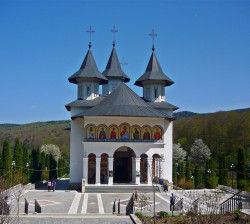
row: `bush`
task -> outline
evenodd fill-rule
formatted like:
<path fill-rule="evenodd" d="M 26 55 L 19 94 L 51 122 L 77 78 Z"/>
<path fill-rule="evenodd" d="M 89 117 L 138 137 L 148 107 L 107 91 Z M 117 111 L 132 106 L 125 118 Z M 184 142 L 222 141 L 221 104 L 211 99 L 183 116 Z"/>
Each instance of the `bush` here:
<path fill-rule="evenodd" d="M 161 218 L 165 218 L 170 216 L 169 215 L 168 213 L 164 211 L 161 211 L 156 214 Z"/>
<path fill-rule="evenodd" d="M 183 188 L 186 189 L 193 189 L 193 185 L 192 181 L 187 181 L 189 182 L 184 183 Z"/>
<path fill-rule="evenodd" d="M 49 179 L 49 172 L 47 171 L 42 171 L 41 178 L 42 182 L 44 180 L 48 181 Z"/>
<path fill-rule="evenodd" d="M 139 218 L 140 218 L 144 217 L 142 213 L 138 212 L 136 212 L 135 215 Z"/>
<path fill-rule="evenodd" d="M 178 187 L 184 188 L 183 187 L 185 183 L 185 179 L 183 178 L 181 178 L 178 183 Z"/>

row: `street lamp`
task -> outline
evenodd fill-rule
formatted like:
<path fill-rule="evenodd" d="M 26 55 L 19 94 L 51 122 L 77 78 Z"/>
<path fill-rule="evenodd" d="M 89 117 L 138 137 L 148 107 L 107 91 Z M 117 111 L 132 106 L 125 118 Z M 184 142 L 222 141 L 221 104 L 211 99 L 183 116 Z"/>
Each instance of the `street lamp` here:
<path fill-rule="evenodd" d="M 233 187 L 233 171 L 235 167 L 234 163 L 233 165 L 232 163 L 230 167 L 231 168 L 232 178 L 232 189 Z"/>
<path fill-rule="evenodd" d="M 12 178 L 12 184 L 13 186 L 14 178 L 14 171 L 15 161 L 12 161 L 12 165 L 13 169 L 12 168 L 13 173 Z"/>

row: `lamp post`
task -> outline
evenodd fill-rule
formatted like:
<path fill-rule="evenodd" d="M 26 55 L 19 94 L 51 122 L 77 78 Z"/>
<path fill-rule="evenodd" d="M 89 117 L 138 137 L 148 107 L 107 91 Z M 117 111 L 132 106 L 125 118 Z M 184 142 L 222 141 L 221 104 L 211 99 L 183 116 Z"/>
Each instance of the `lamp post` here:
<path fill-rule="evenodd" d="M 15 161 L 12 161 L 12 165 L 13 169 L 12 168 L 13 173 L 12 178 L 12 184 L 13 186 L 14 178 L 14 171 Z"/>
<path fill-rule="evenodd" d="M 234 163 L 233 165 L 232 163 L 230 167 L 231 168 L 232 180 L 232 189 L 233 187 L 233 171 L 235 167 Z"/>

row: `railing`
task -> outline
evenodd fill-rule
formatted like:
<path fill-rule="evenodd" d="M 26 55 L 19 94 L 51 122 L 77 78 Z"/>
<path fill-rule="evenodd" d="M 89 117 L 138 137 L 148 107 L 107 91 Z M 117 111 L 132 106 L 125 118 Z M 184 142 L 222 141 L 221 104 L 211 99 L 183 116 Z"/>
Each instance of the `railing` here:
<path fill-rule="evenodd" d="M 235 194 L 231 197 L 226 200 L 227 201 L 222 202 L 219 206 L 220 213 L 223 214 L 226 212 L 236 211 L 234 210 L 238 209 L 242 209 L 242 196 L 240 195 L 241 191 L 239 191 L 239 192 Z"/>
<path fill-rule="evenodd" d="M 98 138 L 94 139 L 84 138 L 84 140 L 82 141 L 87 142 L 131 142 L 146 143 L 144 142 L 151 143 L 162 143 L 165 141 L 161 140 L 147 139 L 143 140 L 145 139 L 96 139 Z"/>
<path fill-rule="evenodd" d="M 183 208 L 183 198 L 182 198 L 176 202 L 174 206 L 174 211 L 181 211 Z"/>
<path fill-rule="evenodd" d="M 25 203 L 24 211 L 26 215 L 27 214 L 28 216 L 28 208 L 29 204 L 27 200 L 26 201 L 26 197 L 25 199 L 24 197 Z"/>
<path fill-rule="evenodd" d="M 199 211 L 199 198 L 197 198 L 197 199 L 193 201 L 192 206 L 193 211 L 196 215 Z"/>
<path fill-rule="evenodd" d="M 39 203 L 38 203 L 36 199 L 35 200 L 35 212 L 37 213 L 41 213 L 41 207 Z"/>
<path fill-rule="evenodd" d="M 0 215 L 3 216 L 10 215 L 10 207 L 6 201 L 2 198 L 0 200 L 1 200 L 0 203 Z"/>
<path fill-rule="evenodd" d="M 128 215 L 133 214 L 134 210 L 134 196 L 135 198 L 134 194 L 135 193 L 133 193 L 126 207 L 126 215 Z"/>

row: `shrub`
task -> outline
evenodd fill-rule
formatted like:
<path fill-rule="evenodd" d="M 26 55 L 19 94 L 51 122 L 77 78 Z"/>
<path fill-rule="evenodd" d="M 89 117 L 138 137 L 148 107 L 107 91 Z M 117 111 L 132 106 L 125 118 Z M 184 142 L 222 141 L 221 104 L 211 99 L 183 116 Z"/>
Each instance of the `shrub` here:
<path fill-rule="evenodd" d="M 136 212 L 135 215 L 139 218 L 140 218 L 144 217 L 142 213 L 138 212 Z"/>
<path fill-rule="evenodd" d="M 178 183 L 178 186 L 182 188 L 183 188 L 183 187 L 185 183 L 185 179 L 183 178 L 181 178 Z"/>
<path fill-rule="evenodd" d="M 184 182 L 183 187 L 185 189 L 192 189 L 193 188 L 193 184 L 192 181 L 189 181 L 185 183 Z"/>
<path fill-rule="evenodd" d="M 164 211 L 161 211 L 156 214 L 161 218 L 165 218 L 170 216 L 169 215 L 168 213 Z"/>

